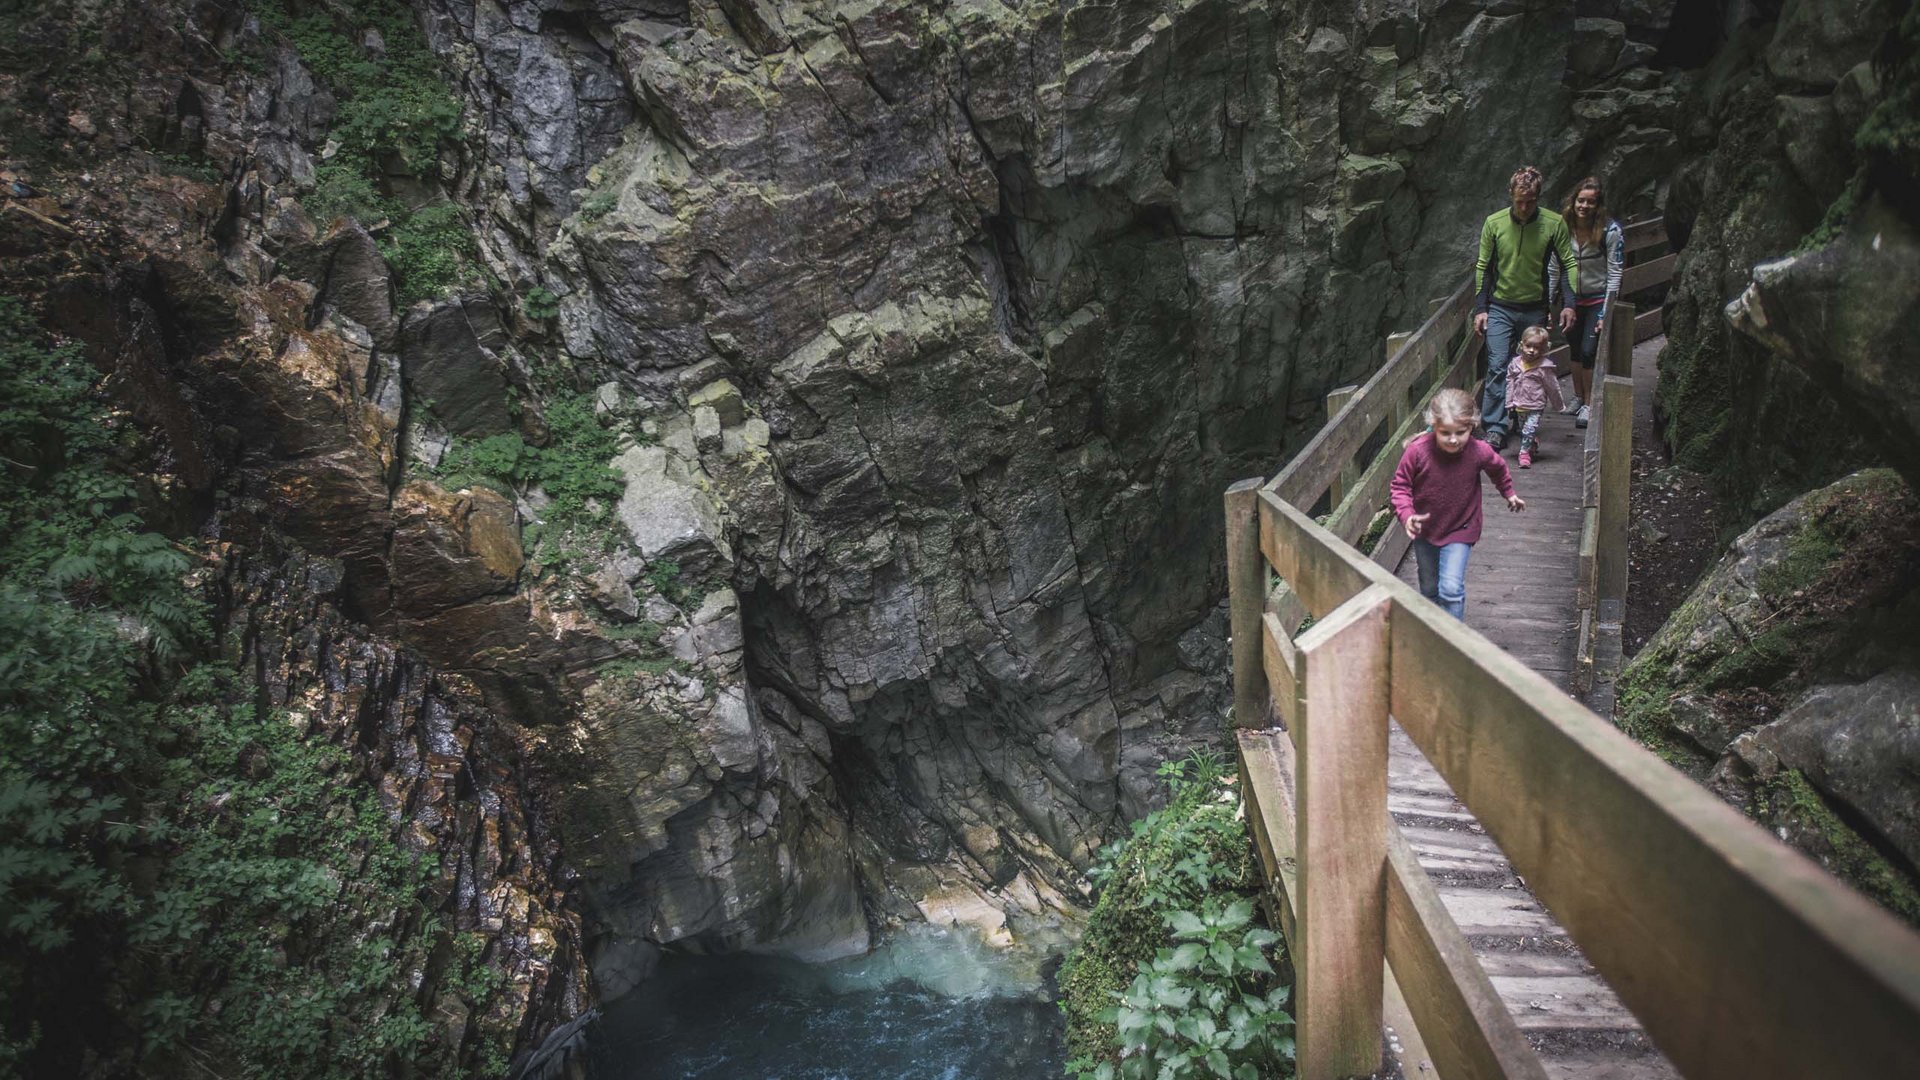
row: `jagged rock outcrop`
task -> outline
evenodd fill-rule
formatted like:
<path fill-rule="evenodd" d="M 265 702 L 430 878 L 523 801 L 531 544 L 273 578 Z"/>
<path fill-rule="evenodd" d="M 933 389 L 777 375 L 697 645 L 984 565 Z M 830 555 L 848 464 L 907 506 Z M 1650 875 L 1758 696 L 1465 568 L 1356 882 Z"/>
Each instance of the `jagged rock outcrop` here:
<path fill-rule="evenodd" d="M 1743 533 L 1630 665 L 1619 680 L 1619 724 L 1846 878 L 1909 919 L 1920 920 L 1916 805 L 1920 805 L 1919 719 L 1920 634 L 1911 597 L 1920 582 L 1920 509 L 1909 486 L 1888 469 L 1858 473 L 1790 502 Z"/>
<path fill-rule="evenodd" d="M 1662 358 L 1658 405 L 1678 464 L 1716 476 L 1736 519 L 1744 521 L 1852 469 L 1884 459 L 1850 402 L 1858 400 L 1834 358 L 1798 366 L 1727 324 L 1722 309 L 1747 288 L 1753 267 L 1791 255 L 1818 227 L 1844 222 L 1863 190 L 1860 170 L 1867 160 L 1855 138 L 1887 92 L 1873 57 L 1900 17 L 1897 5 L 1877 1 L 1842 5 L 1790 0 L 1770 20 L 1751 13 L 1723 29 L 1726 41 L 1693 81 L 1680 151 L 1688 162 L 1675 179 L 1667 218 L 1684 245 L 1666 315 L 1669 345 Z M 1862 257 L 1813 258 L 1803 266 L 1891 265 L 1899 250 L 1871 254 L 1857 246 L 1871 237 L 1842 240 Z M 1850 317 L 1835 308 L 1819 330 L 1808 320 L 1801 333 L 1837 332 Z M 1806 439 L 1744 438 L 1743 433 L 1790 429 L 1810 433 Z"/>
<path fill-rule="evenodd" d="M 224 656 L 256 679 L 260 698 L 307 734 L 350 751 L 361 782 L 376 788 L 400 846 L 426 860 L 431 885 L 418 910 L 377 931 L 395 952 L 428 958 L 414 987 L 425 1012 L 468 1068 L 478 1070 L 485 1055 L 533 1046 L 559 1019 L 581 1015 L 592 998 L 579 915 L 564 904 L 572 882 L 555 835 L 530 813 L 526 766 L 512 730 L 490 713 L 472 686 L 367 633 L 338 610 L 342 568 L 329 560 L 228 547 L 212 587 L 223 623 L 217 630 Z M 456 935 L 477 936 L 494 981 L 484 994 L 454 982 Z"/>

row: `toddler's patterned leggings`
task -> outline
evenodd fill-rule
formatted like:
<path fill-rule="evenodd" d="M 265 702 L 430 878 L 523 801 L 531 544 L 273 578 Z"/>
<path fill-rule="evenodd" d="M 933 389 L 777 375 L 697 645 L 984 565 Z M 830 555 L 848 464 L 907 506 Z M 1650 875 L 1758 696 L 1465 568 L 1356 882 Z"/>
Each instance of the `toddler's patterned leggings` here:
<path fill-rule="evenodd" d="M 1537 434 L 1544 410 L 1511 410 L 1512 417 L 1525 419 L 1519 421 L 1520 439 L 1521 448 L 1531 451 L 1537 446 Z"/>

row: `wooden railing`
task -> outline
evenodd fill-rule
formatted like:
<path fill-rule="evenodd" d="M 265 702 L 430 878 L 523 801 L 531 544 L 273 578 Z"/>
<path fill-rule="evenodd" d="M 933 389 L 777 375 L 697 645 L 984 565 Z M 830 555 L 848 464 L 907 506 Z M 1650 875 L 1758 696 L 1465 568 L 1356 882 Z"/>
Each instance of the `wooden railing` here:
<path fill-rule="evenodd" d="M 1583 696 L 1593 692 L 1596 679 L 1617 670 L 1622 658 L 1622 628 L 1628 584 L 1628 541 L 1634 401 L 1633 346 L 1662 332 L 1662 308 L 1655 306 L 1640 316 L 1630 299 L 1670 282 L 1677 255 L 1669 252 L 1663 219 L 1628 226 L 1626 238 L 1628 266 L 1623 274 L 1619 299 L 1605 321 L 1593 375 L 1589 424 L 1583 449 L 1582 501 L 1583 517 L 1576 581 L 1576 608 L 1580 616 L 1572 687 Z"/>
<path fill-rule="evenodd" d="M 1354 548 L 1381 503 L 1402 438 L 1418 430 L 1420 406 L 1439 386 L 1474 382 L 1479 340 L 1468 328 L 1468 288 L 1439 301 L 1421 329 L 1390 344 L 1387 364 L 1363 386 L 1344 391 L 1331 420 L 1273 480 L 1236 483 L 1225 495 L 1235 708 L 1249 818 L 1294 968 L 1299 1075 L 1307 1080 L 1368 1075 L 1381 1065 L 1383 1000 L 1403 1001 L 1442 1078 L 1545 1077 L 1540 1064 L 1386 809 L 1388 718 L 1397 720 L 1675 1065 L 1688 1077 L 1904 1076 L 1920 1058 L 1920 937 L 1404 584 L 1391 572 L 1407 541 L 1391 527 L 1363 552 Z M 1599 567 L 1625 503 L 1604 513 L 1610 485 L 1595 488 L 1592 590 L 1603 598 L 1624 565 Z M 1631 381 L 1609 369 L 1601 409 L 1631 419 Z M 1628 270 L 1635 288 L 1671 271 L 1671 255 Z M 1606 327 L 1658 331 L 1658 321 L 1620 309 Z M 1602 459 L 1618 432 L 1595 420 Z M 1632 344 L 1623 330 L 1608 346 L 1609 361 Z M 1354 457 L 1372 445 L 1380 448 L 1363 469 Z M 1310 514 L 1328 494 L 1323 524 Z"/>

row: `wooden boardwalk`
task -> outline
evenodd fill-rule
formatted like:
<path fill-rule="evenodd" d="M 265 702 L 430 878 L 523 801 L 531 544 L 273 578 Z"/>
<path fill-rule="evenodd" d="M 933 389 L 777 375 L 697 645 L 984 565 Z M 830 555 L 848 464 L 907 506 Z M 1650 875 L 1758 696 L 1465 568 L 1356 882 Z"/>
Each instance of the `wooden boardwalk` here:
<path fill-rule="evenodd" d="M 1396 723 L 1389 741 L 1389 808 L 1523 1033 L 1539 1054 L 1549 1076 L 1566 1080 L 1655 1080 L 1679 1075 L 1647 1039 L 1636 1021 L 1509 865 L 1506 858 Z M 1517 440 L 1504 452 L 1527 510 L 1513 515 L 1490 484 L 1484 487 L 1485 530 L 1468 563 L 1466 621 L 1493 642 L 1566 690 L 1576 651 L 1575 569 L 1581 529 L 1581 449 L 1584 435 L 1569 416 L 1549 415 L 1543 420 L 1536 462 L 1527 471 L 1516 468 Z M 1635 370 L 1650 374 L 1635 394 L 1652 395 L 1651 359 L 1665 338 L 1654 338 L 1637 346 Z M 1410 554 L 1398 569 L 1401 579 L 1417 585 L 1415 563 Z M 1418 1061 L 1402 1060 L 1404 1076 L 1422 1076 Z"/>

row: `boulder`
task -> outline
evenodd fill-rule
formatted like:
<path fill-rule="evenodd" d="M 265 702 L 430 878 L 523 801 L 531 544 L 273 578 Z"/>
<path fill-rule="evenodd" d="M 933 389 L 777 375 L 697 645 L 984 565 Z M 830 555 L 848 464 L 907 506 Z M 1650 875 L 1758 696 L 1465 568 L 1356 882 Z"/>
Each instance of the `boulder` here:
<path fill-rule="evenodd" d="M 1830 90 L 1854 64 L 1868 57 L 1901 8 L 1894 0 L 1786 0 L 1764 55 L 1768 72 L 1790 85 L 1823 91 Z"/>
<path fill-rule="evenodd" d="M 375 346 L 386 352 L 397 347 L 401 322 L 394 312 L 393 278 L 387 263 L 370 234 L 357 222 L 347 219 L 337 224 L 315 248 L 296 251 L 283 261 L 283 270 L 311 280 L 319 289 L 314 308 L 317 315 L 333 310 L 367 329 Z"/>
<path fill-rule="evenodd" d="M 697 572 L 717 558 L 729 556 L 720 514 L 709 494 L 695 480 L 695 469 L 679 454 L 665 446 L 634 446 L 614 460 L 611 466 L 623 476 L 626 485 L 615 511 L 641 555 L 650 561 L 666 558 L 676 559 L 687 572 Z"/>
<path fill-rule="evenodd" d="M 1860 683 L 1816 686 L 1801 696 L 1779 720 L 1755 730 L 1749 737 L 1754 745 L 1742 754 L 1751 761 L 1754 750 L 1763 748 L 1777 766 L 1797 769 L 1826 796 L 1844 805 L 1898 850 L 1909 865 L 1920 866 L 1920 670 L 1895 667 Z"/>
<path fill-rule="evenodd" d="M 1568 51 L 1567 64 L 1570 71 L 1584 81 L 1590 82 L 1611 73 L 1627 42 L 1625 23 L 1611 19 L 1595 18 L 1578 18 L 1574 20 L 1572 43 Z"/>

